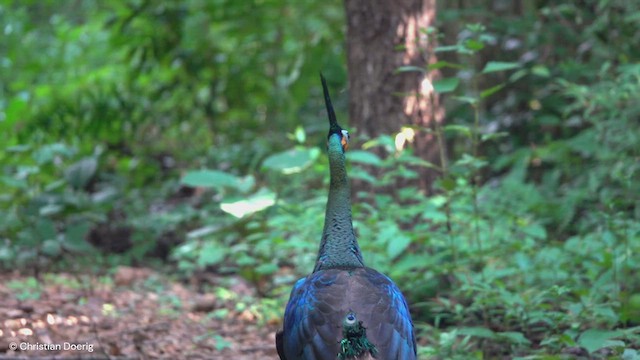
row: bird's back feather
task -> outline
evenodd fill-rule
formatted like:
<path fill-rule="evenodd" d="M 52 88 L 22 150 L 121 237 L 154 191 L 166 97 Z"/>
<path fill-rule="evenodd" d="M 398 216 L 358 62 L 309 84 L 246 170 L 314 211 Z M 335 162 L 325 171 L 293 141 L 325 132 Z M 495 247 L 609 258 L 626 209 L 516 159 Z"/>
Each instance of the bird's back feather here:
<path fill-rule="evenodd" d="M 352 269 L 331 269 L 318 271 L 298 281 L 295 285 L 285 312 L 284 333 L 280 335 L 279 353 L 282 359 L 291 360 L 337 360 L 343 334 L 341 326 L 346 315 L 353 312 L 366 329 L 367 338 L 377 349 L 376 359 L 392 360 L 396 359 L 409 360 L 416 358 L 415 341 L 411 320 L 406 302 L 400 291 L 389 278 L 372 269 L 363 267 Z M 365 359 L 371 354 L 364 354 L 359 359 Z"/>

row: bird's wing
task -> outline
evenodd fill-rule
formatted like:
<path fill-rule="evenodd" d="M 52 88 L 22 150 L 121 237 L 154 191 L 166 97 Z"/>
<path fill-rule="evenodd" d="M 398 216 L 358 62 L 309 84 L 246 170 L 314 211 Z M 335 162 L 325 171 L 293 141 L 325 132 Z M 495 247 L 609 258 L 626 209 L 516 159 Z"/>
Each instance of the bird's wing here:
<path fill-rule="evenodd" d="M 283 330 L 283 349 L 287 360 L 303 359 L 307 360 L 336 359 L 338 342 L 339 328 L 332 326 L 333 305 L 331 299 L 334 294 L 333 286 L 339 282 L 339 277 L 337 272 L 320 271 L 312 274 L 305 278 L 298 280 L 293 289 L 285 311 L 285 316 Z"/>
<path fill-rule="evenodd" d="M 364 302 L 359 318 L 363 320 L 363 324 L 367 329 L 367 337 L 378 348 L 378 359 L 398 359 L 407 360 L 416 359 L 416 344 L 412 321 L 407 303 L 399 288 L 386 276 L 372 269 L 365 268 L 356 279 L 361 286 L 353 286 L 350 295 L 357 299 L 370 298 L 372 303 Z"/>

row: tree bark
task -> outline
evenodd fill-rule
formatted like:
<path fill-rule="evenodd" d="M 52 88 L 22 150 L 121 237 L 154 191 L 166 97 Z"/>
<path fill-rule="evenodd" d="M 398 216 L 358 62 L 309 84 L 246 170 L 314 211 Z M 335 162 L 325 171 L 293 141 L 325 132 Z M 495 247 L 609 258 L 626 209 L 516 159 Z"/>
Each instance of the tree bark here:
<path fill-rule="evenodd" d="M 425 69 L 429 63 L 436 61 L 433 51 L 435 44 L 422 30 L 434 25 L 436 14 L 436 0 L 345 0 L 347 20 L 347 54 L 350 97 L 349 112 L 351 123 L 361 134 L 372 138 L 382 134 L 396 134 L 404 127 L 411 127 L 415 132 L 412 140 L 410 130 L 395 138 L 397 147 L 411 146 L 418 157 L 441 166 L 440 149 L 434 135 L 425 129 L 433 129 L 435 122 L 441 122 L 444 117 L 444 112 L 431 84 L 437 74 L 417 72 L 396 72 L 400 66 L 415 66 Z M 419 168 L 420 176 L 415 185 L 429 193 L 438 173 L 431 169 Z"/>

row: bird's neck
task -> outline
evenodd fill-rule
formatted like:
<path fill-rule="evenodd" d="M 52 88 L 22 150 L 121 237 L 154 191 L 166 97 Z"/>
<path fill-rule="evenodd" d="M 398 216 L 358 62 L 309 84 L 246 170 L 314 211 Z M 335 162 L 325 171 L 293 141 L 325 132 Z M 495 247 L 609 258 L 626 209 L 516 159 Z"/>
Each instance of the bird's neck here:
<path fill-rule="evenodd" d="M 314 271 L 325 269 L 340 267 L 344 268 L 364 266 L 359 246 L 353 230 L 351 210 L 350 189 L 345 166 L 345 158 L 339 138 L 332 135 L 329 140 L 328 153 L 330 168 L 330 186 L 323 232 L 318 257 Z"/>

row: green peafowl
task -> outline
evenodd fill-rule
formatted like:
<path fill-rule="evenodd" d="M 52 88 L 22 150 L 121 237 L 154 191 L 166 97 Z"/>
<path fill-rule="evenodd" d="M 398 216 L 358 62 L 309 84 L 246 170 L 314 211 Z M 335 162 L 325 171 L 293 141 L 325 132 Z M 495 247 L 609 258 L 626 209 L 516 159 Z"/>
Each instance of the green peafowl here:
<path fill-rule="evenodd" d="M 416 345 L 412 321 L 406 301 L 400 290 L 387 276 L 365 266 L 352 225 L 350 191 L 345 164 L 345 154 L 349 139 L 348 132 L 338 125 L 324 77 L 320 74 L 330 125 L 328 139 L 328 153 L 330 168 L 330 186 L 322 237 L 315 267 L 312 274 L 297 281 L 293 288 L 285 311 L 283 329 L 276 334 L 276 347 L 281 360 L 359 360 L 366 359 L 395 360 L 416 360 Z"/>

